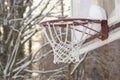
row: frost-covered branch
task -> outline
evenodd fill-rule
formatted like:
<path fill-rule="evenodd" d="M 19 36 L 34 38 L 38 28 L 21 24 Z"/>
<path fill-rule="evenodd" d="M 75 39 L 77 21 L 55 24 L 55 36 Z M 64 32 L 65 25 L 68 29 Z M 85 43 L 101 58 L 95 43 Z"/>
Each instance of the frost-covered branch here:
<path fill-rule="evenodd" d="M 38 58 L 34 59 L 35 56 L 39 53 L 42 48 L 46 47 L 49 43 L 48 42 L 46 43 L 41 47 L 34 53 L 29 53 L 31 54 L 26 57 L 22 59 L 18 62 L 17 61 L 16 65 L 19 65 L 25 61 L 32 55 L 34 55 L 33 60 L 34 58 L 33 62 L 39 61 L 40 58 Z M 48 54 L 52 51 L 50 51 L 47 53 Z M 43 56 L 47 55 L 46 56 L 48 55 L 44 54 L 43 55 Z M 40 57 L 42 57 L 41 55 Z"/>
<path fill-rule="evenodd" d="M 73 69 L 70 74 L 72 75 L 78 67 L 85 59 L 88 53 L 87 51 L 86 54 L 85 52 L 81 60 L 77 63 Z"/>
<path fill-rule="evenodd" d="M 39 0 L 41 1 L 37 4 L 38 5 L 34 7 L 30 10 L 29 11 L 26 15 L 24 19 L 25 20 L 30 16 L 32 16 L 32 13 L 37 9 L 39 8 L 37 7 L 41 7 L 40 6 L 44 0 Z"/>
<path fill-rule="evenodd" d="M 49 80 L 51 80 L 60 75 L 61 76 L 62 75 L 63 78 L 63 76 L 67 77 L 65 76 L 67 75 L 63 74 L 60 73 L 67 72 L 69 71 L 66 70 L 60 70 L 56 72 L 51 75 L 48 79 Z M 65 65 L 64 68 L 66 67 Z"/>
<path fill-rule="evenodd" d="M 19 0 L 20 1 L 14 0 L 1 0 L 0 5 L 0 11 L 2 12 L 2 16 L 0 16 L 1 25 L 4 31 L 3 32 L 3 40 L 2 40 L 4 45 L 3 48 L 5 49 L 4 52 L 5 61 L 0 60 L 0 68 L 2 71 L 2 75 L 3 73 L 4 80 L 10 80 L 15 79 L 21 77 L 21 78 L 23 77 L 24 79 L 24 76 L 22 76 L 23 72 L 28 72 L 29 74 L 33 72 L 43 73 L 55 73 L 58 71 L 63 69 L 58 69 L 41 72 L 43 71 L 39 70 L 41 71 L 32 70 L 28 70 L 32 68 L 31 64 L 38 62 L 40 62 L 52 52 L 52 50 L 48 51 L 47 52 L 42 54 L 36 58 L 36 55 L 40 53 L 42 50 L 44 48 L 50 44 L 47 42 L 43 45 L 42 45 L 38 51 L 34 52 L 28 53 L 30 55 L 26 56 L 24 55 L 24 51 L 23 49 L 26 42 L 27 41 L 31 39 L 34 34 L 38 31 L 36 27 L 34 27 L 35 25 L 39 23 L 44 19 L 51 13 L 55 13 L 53 12 L 52 12 L 58 5 L 59 7 L 60 0 L 40 0 L 38 4 L 36 6 L 32 7 L 33 6 L 32 3 L 33 0 L 23 0 L 25 1 Z M 38 14 L 34 14 L 37 9 L 39 9 L 37 13 Z M 28 7 L 31 8 L 27 11 L 26 11 Z M 55 15 L 57 13 L 56 11 Z M 26 16 L 23 15 L 26 14 Z M 3 55 L 2 53 L 1 55 Z M 22 58 L 21 56 L 22 54 Z"/>
<path fill-rule="evenodd" d="M 19 69 L 24 69 L 31 64 L 39 61 L 43 61 L 41 59 L 45 58 L 46 56 L 52 52 L 53 51 L 49 51 L 49 52 L 44 54 L 39 57 L 40 58 L 34 59 L 32 61 L 32 59 L 26 62 L 20 66 L 19 66 L 12 71 L 14 72 L 21 70 Z"/>
<path fill-rule="evenodd" d="M 3 70 L 3 66 L 1 62 L 0 63 L 0 70 L 4 71 Z"/>
<path fill-rule="evenodd" d="M 23 39 L 21 42 L 21 44 L 22 44 L 29 40 L 37 31 L 36 29 L 31 29 L 30 31 L 26 31 L 23 35 L 24 38 Z"/>
<path fill-rule="evenodd" d="M 60 71 L 63 71 L 64 70 L 64 66 L 63 68 L 51 70 L 45 70 L 47 71 L 43 70 L 30 70 L 26 69 L 24 70 L 25 72 L 34 73 L 44 74 L 53 73 Z"/>
<path fill-rule="evenodd" d="M 57 5 L 58 7 L 58 5 L 60 1 L 61 0 L 57 0 L 57 1 L 53 3 L 55 4 L 51 7 L 48 8 L 50 9 L 45 9 L 47 8 L 49 3 L 50 3 L 50 0 L 48 0 L 47 4 L 46 2 L 47 6 L 46 4 L 43 9 L 42 9 L 40 13 L 38 11 L 39 14 L 33 17 L 29 20 L 28 20 L 26 24 L 27 26 L 30 22 L 31 23 L 33 24 L 32 25 L 36 24 L 44 19 Z M 46 10 L 47 10 L 47 11 L 46 12 Z M 44 14 L 44 12 L 45 12 L 45 13 Z M 37 21 L 37 19 L 38 19 L 38 20 Z M 33 22 L 34 23 L 32 23 L 32 22 Z"/>

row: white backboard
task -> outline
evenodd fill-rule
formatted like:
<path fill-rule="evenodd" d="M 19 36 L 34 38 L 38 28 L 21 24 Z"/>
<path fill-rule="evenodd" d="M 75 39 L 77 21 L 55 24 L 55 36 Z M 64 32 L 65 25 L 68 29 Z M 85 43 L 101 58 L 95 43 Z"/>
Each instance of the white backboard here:
<path fill-rule="evenodd" d="M 120 22 L 120 0 L 113 0 L 115 1 L 114 4 L 114 8 L 112 8 L 111 12 L 108 16 L 108 24 L 111 25 L 109 26 L 114 25 Z M 114 3 L 110 4 L 109 6 L 113 4 Z"/>
<path fill-rule="evenodd" d="M 89 14 L 89 11 L 92 5 L 96 5 L 105 10 L 106 14 L 106 15 L 108 22 L 109 27 L 113 27 L 113 25 L 120 23 L 120 0 L 71 0 L 72 10 L 72 17 L 77 18 L 88 18 Z M 102 46 L 111 42 L 115 40 L 120 39 L 120 34 L 119 36 L 120 32 L 120 26 L 117 26 L 117 28 L 110 31 L 109 30 L 109 35 L 108 39 L 103 41 L 99 39 L 95 39 L 83 45 L 82 49 L 81 47 L 81 52 L 85 52 L 90 51 Z M 96 15 L 94 14 L 95 16 L 100 14 L 98 12 Z"/>

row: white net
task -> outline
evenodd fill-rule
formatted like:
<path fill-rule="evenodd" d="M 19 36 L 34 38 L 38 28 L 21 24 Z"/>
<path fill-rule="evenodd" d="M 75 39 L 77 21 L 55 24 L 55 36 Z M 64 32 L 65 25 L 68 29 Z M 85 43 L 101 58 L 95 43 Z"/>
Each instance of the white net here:
<path fill-rule="evenodd" d="M 52 48 L 54 57 L 54 61 L 52 62 L 57 63 L 74 63 L 79 62 L 80 58 L 81 59 L 83 55 L 84 54 L 80 52 L 80 49 L 85 41 L 85 40 L 91 36 L 92 36 L 98 32 L 93 30 L 92 29 L 93 23 L 91 22 L 90 24 L 86 23 L 86 21 L 81 22 L 80 20 L 75 20 L 77 21 L 70 21 L 66 22 L 62 21 L 55 23 L 56 22 L 52 23 L 46 23 L 46 26 L 42 25 L 45 30 L 45 34 Z M 87 24 L 83 24 L 78 26 L 78 24 L 76 27 L 75 23 L 83 23 L 83 22 Z M 62 26 L 60 25 L 64 25 L 64 27 Z"/>

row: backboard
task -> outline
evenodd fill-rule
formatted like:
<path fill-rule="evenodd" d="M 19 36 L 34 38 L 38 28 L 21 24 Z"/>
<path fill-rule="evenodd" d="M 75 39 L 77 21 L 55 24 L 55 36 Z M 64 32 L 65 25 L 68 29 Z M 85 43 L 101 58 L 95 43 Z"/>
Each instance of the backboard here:
<path fill-rule="evenodd" d="M 71 0 L 72 10 L 72 17 L 77 18 L 86 18 L 101 19 L 106 19 L 108 20 L 109 30 L 109 35 L 108 39 L 107 39 L 103 41 L 99 40 L 100 39 L 95 39 L 84 44 L 82 48 L 81 47 L 81 52 L 87 52 L 95 49 L 111 42 L 115 40 L 120 39 L 120 34 L 119 36 L 120 30 L 120 0 Z M 90 16 L 91 12 L 93 14 L 92 17 Z M 91 7 L 93 6 L 98 6 L 95 8 L 96 7 L 92 8 Z"/>

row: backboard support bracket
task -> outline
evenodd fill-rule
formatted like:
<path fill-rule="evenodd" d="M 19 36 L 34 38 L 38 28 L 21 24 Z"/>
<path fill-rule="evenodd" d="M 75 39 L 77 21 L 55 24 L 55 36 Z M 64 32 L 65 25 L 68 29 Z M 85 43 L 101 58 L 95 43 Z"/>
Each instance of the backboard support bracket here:
<path fill-rule="evenodd" d="M 103 40 L 107 39 L 108 37 L 108 35 L 109 29 L 107 20 L 102 20 L 101 24 L 102 22 L 101 27 L 101 31 L 103 35 L 101 38 Z"/>

